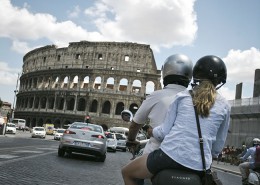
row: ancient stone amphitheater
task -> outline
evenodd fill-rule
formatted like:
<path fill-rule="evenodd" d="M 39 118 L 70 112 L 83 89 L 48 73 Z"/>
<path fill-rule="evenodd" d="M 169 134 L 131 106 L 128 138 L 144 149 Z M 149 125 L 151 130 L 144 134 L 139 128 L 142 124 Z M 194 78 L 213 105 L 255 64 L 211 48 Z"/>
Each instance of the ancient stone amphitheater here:
<path fill-rule="evenodd" d="M 54 45 L 50 45 L 32 50 L 25 55 L 23 59 L 23 72 L 20 78 L 20 82 L 14 114 L 15 118 L 19 118 L 26 119 L 28 127 L 40 126 L 46 123 L 52 123 L 57 127 L 63 127 L 75 121 L 84 121 L 85 117 L 89 115 L 92 123 L 109 126 L 128 126 L 128 124 L 122 121 L 120 116 L 121 110 L 128 109 L 135 112 L 149 93 L 157 89 L 161 89 L 160 78 L 161 71 L 157 69 L 153 53 L 149 45 L 126 42 L 94 42 L 82 41 L 80 42 L 71 42 L 68 47 L 62 48 L 58 48 Z"/>

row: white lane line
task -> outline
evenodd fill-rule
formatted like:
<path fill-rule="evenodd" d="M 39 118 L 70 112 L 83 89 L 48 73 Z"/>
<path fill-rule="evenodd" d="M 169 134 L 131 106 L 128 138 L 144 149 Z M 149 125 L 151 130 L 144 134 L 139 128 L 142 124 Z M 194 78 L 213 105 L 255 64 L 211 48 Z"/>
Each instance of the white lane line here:
<path fill-rule="evenodd" d="M 0 158 L 3 159 L 10 159 L 15 158 L 20 156 L 10 155 L 0 155 Z"/>
<path fill-rule="evenodd" d="M 0 162 L 0 166 L 4 165 L 5 164 L 11 163 L 19 161 L 24 161 L 24 160 L 33 158 L 40 157 L 46 155 L 53 154 L 51 153 L 55 153 L 58 151 L 53 151 L 49 152 L 40 154 L 32 155 L 33 156 L 22 157 L 11 159 L 7 161 L 2 161 Z"/>
<path fill-rule="evenodd" d="M 43 151 L 39 151 L 25 150 L 19 150 L 17 151 L 12 151 L 12 153 L 43 153 Z"/>

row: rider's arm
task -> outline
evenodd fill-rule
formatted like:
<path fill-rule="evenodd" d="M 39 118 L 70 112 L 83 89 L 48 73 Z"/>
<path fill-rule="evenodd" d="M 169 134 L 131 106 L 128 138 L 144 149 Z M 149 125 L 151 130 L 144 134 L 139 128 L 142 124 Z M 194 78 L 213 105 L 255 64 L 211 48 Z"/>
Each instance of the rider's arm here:
<path fill-rule="evenodd" d="M 251 148 L 248 149 L 244 156 L 243 155 L 240 159 L 244 161 L 247 160 L 248 157 L 252 154 L 253 150 L 252 146 Z"/>
<path fill-rule="evenodd" d="M 225 119 L 222 124 L 221 124 L 219 128 L 216 136 L 216 140 L 213 144 L 212 146 L 212 150 L 211 152 L 213 157 L 216 157 L 221 153 L 225 143 L 229 127 L 230 117 L 230 108 L 228 104 L 225 108 Z"/>
<path fill-rule="evenodd" d="M 130 126 L 129 129 L 128 137 L 128 141 L 135 141 L 137 135 L 139 131 L 142 126 L 142 124 L 138 124 L 133 121 L 132 121 Z"/>
<path fill-rule="evenodd" d="M 170 131 L 174 124 L 174 122 L 176 118 L 177 110 L 177 106 L 178 102 L 176 99 L 169 107 L 168 111 L 164 120 L 162 124 L 161 125 L 154 128 L 153 127 L 152 133 L 153 137 L 157 139 L 158 141 L 162 141 L 164 138 Z"/>

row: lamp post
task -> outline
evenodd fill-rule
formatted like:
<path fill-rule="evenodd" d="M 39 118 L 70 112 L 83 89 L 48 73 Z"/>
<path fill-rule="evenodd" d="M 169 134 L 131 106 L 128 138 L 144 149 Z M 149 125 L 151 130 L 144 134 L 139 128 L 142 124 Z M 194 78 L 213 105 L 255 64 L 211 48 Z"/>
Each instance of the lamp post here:
<path fill-rule="evenodd" d="M 15 113 L 14 109 L 15 111 L 15 106 L 16 96 L 18 92 L 17 87 L 18 89 L 19 76 L 19 72 L 18 75 L 16 85 L 16 89 L 14 91 L 14 96 L 13 105 L 12 118 L 13 121 L 14 117 L 14 111 Z"/>

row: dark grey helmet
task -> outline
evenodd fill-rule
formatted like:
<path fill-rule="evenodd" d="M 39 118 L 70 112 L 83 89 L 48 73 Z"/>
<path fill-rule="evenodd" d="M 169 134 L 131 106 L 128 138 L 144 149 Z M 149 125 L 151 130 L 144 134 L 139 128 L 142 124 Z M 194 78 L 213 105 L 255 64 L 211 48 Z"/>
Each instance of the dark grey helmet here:
<path fill-rule="evenodd" d="M 176 54 L 168 57 L 164 63 L 163 67 L 162 68 L 162 75 L 163 79 L 167 76 L 172 75 L 176 75 L 181 76 L 185 78 L 190 81 L 192 77 L 192 72 L 193 64 L 191 60 L 186 56 L 182 54 Z"/>

